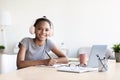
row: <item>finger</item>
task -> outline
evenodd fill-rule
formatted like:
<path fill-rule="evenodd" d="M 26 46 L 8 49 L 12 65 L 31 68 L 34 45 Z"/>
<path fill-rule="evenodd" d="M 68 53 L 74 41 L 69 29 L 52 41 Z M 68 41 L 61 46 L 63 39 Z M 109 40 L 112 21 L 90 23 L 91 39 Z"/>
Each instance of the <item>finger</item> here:
<path fill-rule="evenodd" d="M 49 65 L 51 65 L 51 66 L 57 63 L 57 60 L 56 59 L 52 59 L 49 61 Z"/>

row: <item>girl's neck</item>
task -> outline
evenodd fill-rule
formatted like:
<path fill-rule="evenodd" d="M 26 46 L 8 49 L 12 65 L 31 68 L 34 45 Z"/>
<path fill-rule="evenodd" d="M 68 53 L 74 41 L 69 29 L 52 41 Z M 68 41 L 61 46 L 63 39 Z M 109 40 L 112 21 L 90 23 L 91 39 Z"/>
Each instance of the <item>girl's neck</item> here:
<path fill-rule="evenodd" d="M 36 45 L 38 46 L 42 46 L 45 42 L 45 41 L 40 40 L 36 38 L 33 39 L 33 40 Z"/>

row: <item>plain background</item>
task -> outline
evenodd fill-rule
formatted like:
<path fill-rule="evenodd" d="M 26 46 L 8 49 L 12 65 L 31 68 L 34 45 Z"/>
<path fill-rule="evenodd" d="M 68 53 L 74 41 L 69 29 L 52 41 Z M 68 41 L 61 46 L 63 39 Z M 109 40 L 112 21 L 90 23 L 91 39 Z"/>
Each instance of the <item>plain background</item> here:
<path fill-rule="evenodd" d="M 8 27 L 6 27 L 6 36 L 8 49 L 9 53 L 13 54 L 13 50 L 16 45 L 22 38 L 27 37 L 32 37 L 35 35 L 31 35 L 29 32 L 29 27 L 33 24 L 36 19 L 43 16 L 47 16 L 53 23 L 54 27 L 54 36 L 50 37 L 57 43 L 58 47 L 63 42 L 69 50 L 68 56 L 71 57 L 75 57 L 77 53 L 78 48 L 80 47 L 87 46 L 91 46 L 94 44 L 107 44 L 111 49 L 111 47 L 114 43 L 118 43 L 120 40 L 120 36 L 119 38 L 120 32 L 120 4 L 120 0 L 0 0 L 0 9 L 2 10 L 9 11 L 10 15 L 11 13 L 12 21 L 12 26 Z"/>

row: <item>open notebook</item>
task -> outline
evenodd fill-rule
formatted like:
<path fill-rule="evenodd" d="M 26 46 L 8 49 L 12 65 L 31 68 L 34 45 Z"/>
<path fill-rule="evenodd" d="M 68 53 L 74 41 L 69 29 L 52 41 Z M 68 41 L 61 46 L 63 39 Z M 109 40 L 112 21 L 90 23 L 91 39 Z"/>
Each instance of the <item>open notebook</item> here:
<path fill-rule="evenodd" d="M 62 66 L 64 67 L 59 67 L 57 70 L 59 71 L 68 72 L 81 73 L 85 72 L 89 72 L 93 71 L 98 70 L 98 68 L 94 68 L 86 67 L 74 67 Z"/>
<path fill-rule="evenodd" d="M 91 49 L 89 58 L 88 62 L 87 67 L 83 67 L 73 66 L 75 67 L 68 66 L 58 67 L 57 69 L 58 71 L 71 72 L 81 73 L 82 72 L 88 72 L 98 70 L 98 59 L 96 55 L 97 54 L 101 56 L 99 57 L 104 57 L 105 55 L 105 54 L 107 47 L 106 45 L 93 45 Z"/>

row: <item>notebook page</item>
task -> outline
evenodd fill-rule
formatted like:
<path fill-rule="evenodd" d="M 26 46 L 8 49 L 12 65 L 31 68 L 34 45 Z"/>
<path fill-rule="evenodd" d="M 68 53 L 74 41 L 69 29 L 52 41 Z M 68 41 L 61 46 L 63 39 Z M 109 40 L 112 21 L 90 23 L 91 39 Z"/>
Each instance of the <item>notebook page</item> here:
<path fill-rule="evenodd" d="M 98 70 L 98 68 L 94 68 L 82 67 L 70 67 L 65 66 L 57 68 L 58 71 L 69 72 L 81 73 L 85 72 L 89 72 L 93 71 Z"/>

